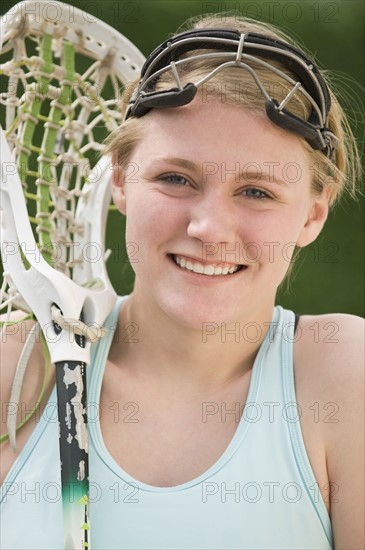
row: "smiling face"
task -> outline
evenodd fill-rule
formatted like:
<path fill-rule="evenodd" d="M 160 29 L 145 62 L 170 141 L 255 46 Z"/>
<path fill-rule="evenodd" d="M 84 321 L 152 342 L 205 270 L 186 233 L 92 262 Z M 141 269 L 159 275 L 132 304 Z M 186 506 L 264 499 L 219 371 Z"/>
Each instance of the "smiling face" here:
<path fill-rule="evenodd" d="M 247 318 L 255 319 L 272 309 L 277 289 L 289 267 L 294 245 L 305 246 L 317 237 L 327 217 L 327 197 L 312 197 L 310 186 L 312 173 L 306 151 L 297 137 L 275 126 L 265 117 L 238 106 L 217 101 L 206 103 L 197 98 L 191 105 L 180 108 L 153 111 L 148 116 L 147 132 L 135 148 L 126 171 L 116 168 L 113 189 L 114 203 L 127 216 L 126 241 L 139 246 L 132 265 L 136 275 L 133 298 L 161 311 L 183 325 L 200 329 L 203 322 L 232 323 Z"/>

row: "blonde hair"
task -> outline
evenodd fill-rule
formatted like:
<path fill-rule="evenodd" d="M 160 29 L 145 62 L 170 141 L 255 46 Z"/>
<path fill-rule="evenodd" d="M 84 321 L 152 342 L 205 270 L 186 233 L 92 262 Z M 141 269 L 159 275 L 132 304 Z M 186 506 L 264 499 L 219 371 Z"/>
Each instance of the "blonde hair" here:
<path fill-rule="evenodd" d="M 362 174 L 360 155 L 348 120 L 332 88 L 326 71 L 320 71 L 330 90 L 331 106 L 328 117 L 328 129 L 338 138 L 338 146 L 331 160 L 326 157 L 323 152 L 311 148 L 304 138 L 299 138 L 308 152 L 313 173 L 312 184 L 312 193 L 319 194 L 328 187 L 331 191 L 329 202 L 332 207 L 345 192 L 355 198 L 359 187 L 358 183 Z M 224 93 L 224 101 L 238 103 L 257 112 L 264 112 L 265 98 L 247 71 L 239 70 L 235 67 L 229 67 L 215 74 L 202 88 L 213 98 L 221 98 Z M 191 19 L 184 26 L 184 30 L 217 28 L 237 30 L 241 33 L 253 32 L 263 34 L 271 38 L 281 40 L 298 47 L 291 38 L 270 24 L 235 15 L 214 14 L 200 18 Z M 135 146 L 142 137 L 146 126 L 146 118 L 131 118 L 123 123 L 110 137 L 107 143 L 107 153 L 112 153 L 117 163 L 123 167 L 127 164 Z M 214 59 L 205 60 L 191 60 L 178 69 L 182 83 L 193 82 L 203 77 L 221 64 L 221 59 Z M 252 65 L 264 86 L 279 102 L 286 97 L 291 87 L 284 79 L 279 79 L 278 75 L 267 69 L 252 62 Z M 307 119 L 310 112 L 310 104 L 301 94 L 293 94 L 289 103 L 291 112 Z M 165 89 L 176 83 L 169 72 L 165 72 L 159 80 L 156 89 Z M 124 93 L 122 109 L 126 109 L 135 87 L 131 85 Z M 271 62 L 288 75 L 293 77 L 289 70 L 278 63 Z M 184 55 L 185 59 L 198 54 L 199 50 Z"/>

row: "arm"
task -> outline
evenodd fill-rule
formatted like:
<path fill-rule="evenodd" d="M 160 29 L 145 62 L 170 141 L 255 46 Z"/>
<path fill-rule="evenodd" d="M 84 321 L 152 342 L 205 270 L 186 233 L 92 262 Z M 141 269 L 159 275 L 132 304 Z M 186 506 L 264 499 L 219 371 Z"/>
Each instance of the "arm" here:
<path fill-rule="evenodd" d="M 300 336 L 296 350 L 295 362 L 296 368 L 295 374 L 297 395 L 303 411 L 302 426 L 304 439 L 311 451 L 311 461 L 324 501 L 329 509 L 333 531 L 335 550 L 361 550 L 365 549 L 363 524 L 364 510 L 364 395 L 363 391 L 364 371 L 364 320 L 356 316 L 340 314 L 327 314 L 325 315 L 305 315 L 300 318 L 299 332 Z M 321 407 L 322 415 L 313 422 L 313 402 Z"/>
<path fill-rule="evenodd" d="M 331 319 L 339 325 L 338 342 L 333 347 L 325 343 L 320 344 L 326 358 L 323 372 L 326 378 L 326 391 L 328 402 L 336 402 L 338 406 L 338 422 L 325 424 L 325 433 L 328 474 L 332 491 L 331 506 L 331 516 L 334 538 L 335 550 L 353 550 L 365 548 L 364 531 L 364 322 L 361 318 L 349 315 L 330 315 Z"/>

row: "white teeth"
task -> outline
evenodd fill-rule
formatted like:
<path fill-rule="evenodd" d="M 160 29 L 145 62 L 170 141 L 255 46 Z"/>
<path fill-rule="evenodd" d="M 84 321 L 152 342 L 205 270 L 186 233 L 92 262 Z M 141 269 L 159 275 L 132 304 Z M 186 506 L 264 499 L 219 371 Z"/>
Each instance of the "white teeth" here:
<path fill-rule="evenodd" d="M 215 270 L 214 271 L 214 267 L 210 265 L 204 267 L 204 274 L 209 275 L 213 275 Z"/>
<path fill-rule="evenodd" d="M 203 274 L 211 276 L 216 275 L 223 275 L 232 274 L 239 269 L 238 265 L 230 267 L 226 266 L 222 267 L 223 266 L 205 265 L 203 266 L 202 264 L 197 262 L 193 263 L 190 261 L 175 255 L 173 255 L 174 262 L 182 268 L 196 273 Z"/>

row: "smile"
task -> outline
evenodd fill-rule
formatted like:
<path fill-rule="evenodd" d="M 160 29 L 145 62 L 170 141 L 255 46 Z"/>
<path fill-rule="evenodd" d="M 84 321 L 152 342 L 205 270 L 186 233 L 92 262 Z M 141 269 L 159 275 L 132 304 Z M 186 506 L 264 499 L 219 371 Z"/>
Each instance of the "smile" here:
<path fill-rule="evenodd" d="M 229 275 L 234 273 L 240 270 L 245 266 L 237 264 L 235 265 L 229 264 L 222 264 L 218 265 L 214 264 L 203 264 L 199 262 L 190 260 L 184 257 L 176 255 L 171 255 L 171 256 L 175 263 L 181 268 L 185 270 L 193 272 L 198 274 L 202 274 L 210 276 Z"/>

